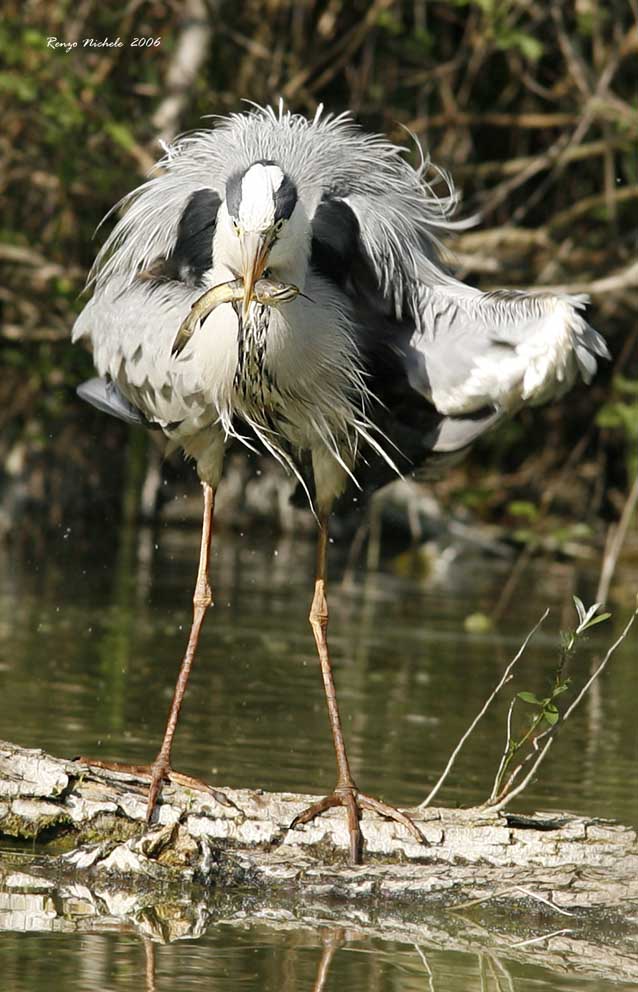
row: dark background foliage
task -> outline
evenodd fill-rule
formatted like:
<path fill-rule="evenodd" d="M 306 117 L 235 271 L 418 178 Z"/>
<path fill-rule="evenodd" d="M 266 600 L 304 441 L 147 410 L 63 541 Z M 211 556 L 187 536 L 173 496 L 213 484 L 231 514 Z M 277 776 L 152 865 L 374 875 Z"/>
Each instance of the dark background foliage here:
<path fill-rule="evenodd" d="M 6 3 L 0 31 L 0 92 L 3 126 L 0 137 L 1 265 L 0 529 L 14 533 L 102 514 L 125 490 L 130 512 L 153 508 L 161 467 L 155 447 L 144 437 L 80 405 L 73 388 L 91 372 L 90 356 L 68 342 L 88 268 L 103 236 L 95 227 L 116 201 L 140 181 L 161 153 L 158 140 L 201 125 L 202 116 L 240 110 L 242 97 L 266 104 L 282 96 L 293 110 L 312 114 L 320 101 L 336 113 L 349 107 L 365 127 L 386 133 L 409 149 L 411 130 L 463 190 L 462 214 L 480 213 L 481 225 L 459 236 L 451 246 L 456 272 L 482 287 L 547 285 L 592 295 L 591 322 L 608 337 L 614 358 L 590 389 L 578 388 L 558 405 L 525 413 L 485 440 L 465 462 L 437 484 L 437 495 L 518 528 L 523 538 L 560 530 L 560 519 L 593 527 L 618 516 L 636 472 L 638 370 L 636 352 L 638 177 L 638 43 L 636 0 L 430 2 L 426 0 L 286 0 L 135 2 L 116 8 L 95 1 Z M 229 484 L 239 502 L 256 470 L 234 459 Z M 161 468 L 170 482 L 195 489 L 192 470 L 178 462 Z M 88 39 L 123 43 L 112 47 L 87 44 Z M 133 38 L 160 40 L 134 48 Z"/>

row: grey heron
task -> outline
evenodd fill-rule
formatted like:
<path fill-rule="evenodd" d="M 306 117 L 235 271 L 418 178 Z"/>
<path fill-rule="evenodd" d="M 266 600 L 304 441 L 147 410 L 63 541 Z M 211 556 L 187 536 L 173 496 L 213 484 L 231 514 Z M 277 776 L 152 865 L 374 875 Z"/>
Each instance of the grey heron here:
<path fill-rule="evenodd" d="M 218 120 L 213 128 L 186 134 L 167 150 L 157 174 L 123 199 L 124 212 L 98 256 L 92 274 L 93 294 L 74 326 L 72 338 L 88 340 L 99 376 L 79 389 L 85 399 L 127 421 L 155 426 L 195 461 L 204 494 L 203 524 L 191 630 L 159 752 L 151 767 L 147 819 L 152 816 L 162 782 L 172 776 L 171 747 L 204 616 L 211 601 L 209 562 L 215 492 L 221 480 L 225 448 L 232 438 L 260 444 L 294 474 L 305 488 L 318 521 L 317 561 L 310 619 L 318 653 L 337 763 L 336 788 L 293 820 L 298 827 L 334 805 L 346 808 L 352 861 L 361 860 L 361 810 L 374 810 L 403 824 L 419 840 L 421 835 L 407 814 L 360 792 L 350 769 L 334 684 L 327 635 L 326 557 L 329 514 L 349 482 L 373 489 L 399 474 L 416 472 L 432 458 L 460 451 L 522 406 L 542 403 L 564 394 L 579 376 L 589 383 L 608 347 L 581 315 L 586 297 L 515 291 L 482 292 L 454 278 L 442 263 L 437 238 L 458 226 L 452 218 L 457 197 L 449 180 L 446 195 L 438 198 L 426 180 L 426 160 L 415 168 L 385 137 L 363 133 L 347 114 L 332 117 L 319 110 L 311 120 L 280 107 L 256 108 Z M 242 278 L 244 297 L 214 307 L 175 355 L 173 347 L 178 329 L 204 291 Z M 280 306 L 269 306 L 253 296 L 257 280 L 271 277 L 302 291 Z"/>

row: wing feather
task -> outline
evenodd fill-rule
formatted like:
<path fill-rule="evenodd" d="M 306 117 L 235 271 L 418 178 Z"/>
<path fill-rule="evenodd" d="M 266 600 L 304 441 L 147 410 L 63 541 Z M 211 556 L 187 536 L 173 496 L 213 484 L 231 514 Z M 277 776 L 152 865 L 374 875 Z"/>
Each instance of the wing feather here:
<path fill-rule="evenodd" d="M 73 340 L 88 339 L 92 348 L 95 367 L 101 376 L 108 376 L 148 421 L 165 426 L 202 415 L 209 406 L 201 395 L 197 371 L 188 355 L 176 360 L 170 352 L 177 329 L 202 291 L 178 282 L 157 285 L 139 282 L 129 287 L 124 280 L 112 279 L 107 287 L 98 290 L 77 319 L 72 332 Z"/>
<path fill-rule="evenodd" d="M 418 302 L 426 330 L 415 329 L 405 350 L 406 369 L 411 386 L 430 400 L 441 413 L 456 415 L 469 413 L 488 405 L 501 410 L 514 411 L 524 404 L 536 405 L 561 395 L 572 386 L 578 374 L 588 383 L 597 369 L 597 357 L 610 358 L 604 338 L 587 324 L 581 313 L 588 299 L 583 296 L 557 295 L 545 292 L 502 291 L 486 293 L 466 288 L 462 294 L 448 287 L 419 287 Z"/>

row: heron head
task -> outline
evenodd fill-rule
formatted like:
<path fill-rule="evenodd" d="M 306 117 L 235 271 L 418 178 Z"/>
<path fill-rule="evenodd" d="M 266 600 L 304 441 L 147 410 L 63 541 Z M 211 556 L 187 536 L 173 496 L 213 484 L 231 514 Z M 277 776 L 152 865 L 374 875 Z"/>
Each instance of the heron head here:
<path fill-rule="evenodd" d="M 226 204 L 235 234 L 239 238 L 244 286 L 243 317 L 247 318 L 255 282 L 260 278 L 267 266 L 270 253 L 277 241 L 285 239 L 285 232 L 298 200 L 296 185 L 274 161 L 263 160 L 254 163 L 247 169 L 230 177 L 226 189 Z"/>

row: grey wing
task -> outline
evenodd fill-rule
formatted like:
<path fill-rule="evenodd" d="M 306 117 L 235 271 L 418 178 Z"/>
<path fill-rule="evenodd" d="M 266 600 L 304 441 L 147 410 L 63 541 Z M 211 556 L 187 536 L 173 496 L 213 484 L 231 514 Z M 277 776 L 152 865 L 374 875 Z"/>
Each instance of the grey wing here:
<path fill-rule="evenodd" d="M 137 426 L 155 426 L 146 419 L 138 408 L 129 402 L 119 388 L 108 375 L 101 377 L 95 377 L 81 384 L 76 389 L 77 395 L 82 399 L 100 411 L 115 417 L 129 424 Z"/>
<path fill-rule="evenodd" d="M 414 280 L 403 269 L 403 277 L 392 291 L 388 286 L 401 261 L 399 256 L 388 266 L 388 246 L 378 244 L 376 257 L 373 231 L 365 241 L 361 227 L 372 208 L 362 205 L 356 211 L 357 198 L 324 197 L 313 218 L 311 266 L 337 285 L 351 300 L 354 333 L 368 373 L 370 390 L 381 402 L 372 412 L 380 430 L 400 451 L 399 463 L 402 470 L 421 464 L 433 452 L 456 452 L 465 448 L 503 417 L 490 406 L 466 416 L 445 416 L 433 405 L 431 385 L 419 339 L 429 315 L 419 310 L 419 322 L 415 321 L 408 307 L 413 298 Z M 427 263 L 423 269 L 442 283 L 447 279 L 442 269 L 436 270 L 436 244 L 425 230 L 420 233 L 420 242 Z M 368 468 L 374 486 L 392 480 L 382 459 L 372 459 Z"/>
<path fill-rule="evenodd" d="M 127 400 L 147 421 L 165 428 L 197 413 L 202 404 L 193 365 L 186 357 L 178 363 L 171 358 L 171 346 L 181 322 L 202 291 L 201 278 L 213 265 L 212 248 L 217 215 L 221 201 L 219 194 L 209 187 L 192 189 L 197 176 L 179 186 L 171 170 L 134 192 L 127 213 L 121 219 L 99 255 L 94 271 L 95 293 L 73 326 L 73 341 L 84 337 L 90 343 L 98 372 L 109 382 L 85 384 L 80 395 L 101 409 L 130 422 L 132 414 L 125 407 Z M 157 229 L 158 217 L 165 225 L 160 234 Z"/>
<path fill-rule="evenodd" d="M 590 381 L 597 368 L 597 358 L 610 358 L 604 339 L 588 325 L 581 313 L 587 297 L 560 295 L 544 292 L 501 291 L 484 293 L 464 287 L 462 293 L 451 287 L 415 288 L 415 304 L 419 309 L 426 329 L 414 329 L 405 347 L 405 363 L 410 385 L 424 395 L 444 414 L 463 415 L 490 406 L 497 410 L 512 412 L 524 405 L 538 405 L 561 395 L 573 385 L 578 375 L 586 382 Z"/>
<path fill-rule="evenodd" d="M 416 201 L 406 199 L 402 208 L 410 217 L 396 224 L 396 212 L 383 211 L 383 196 L 346 195 L 323 198 L 313 220 L 312 263 L 327 277 L 337 282 L 352 301 L 358 342 L 386 405 L 397 405 L 394 397 L 387 398 L 384 378 L 385 350 L 395 354 L 390 374 L 408 390 L 430 402 L 440 416 L 433 427 L 428 425 L 424 441 L 434 451 L 452 451 L 467 445 L 509 413 L 523 405 L 543 403 L 569 389 L 578 374 L 588 383 L 597 369 L 597 357 L 610 357 L 604 339 L 586 323 L 581 313 L 587 297 L 536 292 L 502 291 L 483 293 L 454 279 L 443 267 L 438 254 L 430 200 L 424 194 L 422 214 L 415 217 Z M 405 416 L 420 417 L 417 403 Z"/>
<path fill-rule="evenodd" d="M 153 284 L 140 281 L 128 286 L 125 281 L 112 278 L 106 287 L 97 291 L 78 318 L 73 329 L 73 340 L 87 339 L 91 346 L 95 366 L 100 376 L 108 376 L 119 388 L 124 396 L 149 422 L 168 427 L 189 418 L 196 418 L 204 413 L 206 405 L 198 387 L 197 371 L 188 353 L 179 359 L 172 356 L 171 349 L 177 330 L 193 303 L 201 294 L 201 289 L 174 282 Z"/>

